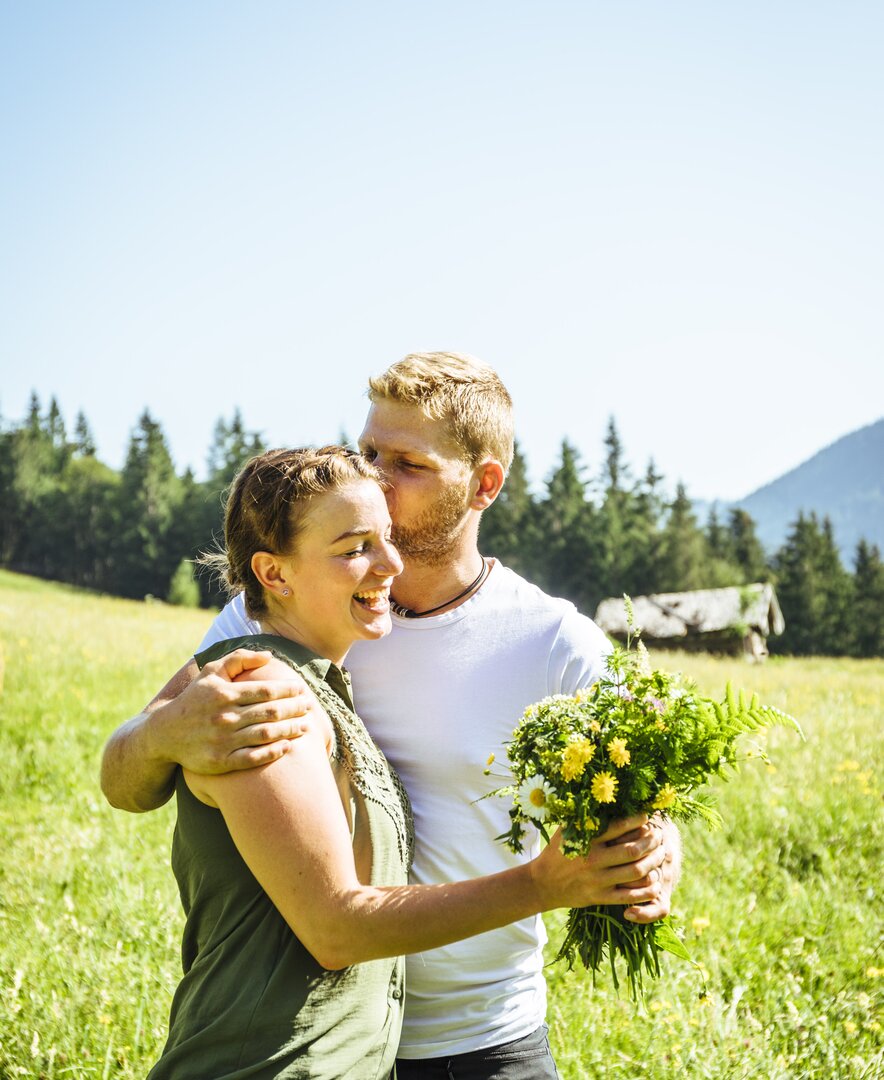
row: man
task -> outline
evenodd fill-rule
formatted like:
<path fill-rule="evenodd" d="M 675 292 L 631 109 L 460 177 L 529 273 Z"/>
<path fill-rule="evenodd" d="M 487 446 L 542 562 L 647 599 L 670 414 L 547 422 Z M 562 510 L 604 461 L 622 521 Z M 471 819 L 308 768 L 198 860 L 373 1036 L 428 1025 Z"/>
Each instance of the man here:
<path fill-rule="evenodd" d="M 480 517 L 499 494 L 513 454 L 512 405 L 496 372 L 472 359 L 453 353 L 411 354 L 370 382 L 371 407 L 359 446 L 387 477 L 394 536 L 406 568 L 394 585 L 393 632 L 379 643 L 357 643 L 347 657 L 358 711 L 403 780 L 413 802 L 417 842 L 412 881 L 436 884 L 496 872 L 519 859 L 494 839 L 509 828 L 505 801 L 482 798 L 506 779 L 485 775 L 485 763 L 501 752 L 525 706 L 552 693 L 574 693 L 600 676 L 609 644 L 599 629 L 566 601 L 553 599 L 478 551 Z M 397 1066 L 399 1078 L 556 1077 L 544 1026 L 546 988 L 542 972 L 543 925 L 540 916 L 408 959 L 406 1018 Z M 231 683 L 243 666 L 259 667 L 263 659 L 239 652 L 223 666 L 215 665 L 189 686 L 177 676 L 148 711 L 125 725 L 110 739 L 103 764 L 103 788 L 113 804 L 138 811 L 158 805 L 170 794 L 176 761 L 200 773 L 255 766 L 283 753 L 302 722 L 303 701 L 295 684 Z M 679 863 L 677 834 L 665 825 L 667 856 L 657 902 L 630 909 L 627 917 L 646 923 L 665 916 Z M 218 617 L 203 644 L 253 631 L 236 599 Z M 536 854 L 537 838 L 525 854 Z"/>

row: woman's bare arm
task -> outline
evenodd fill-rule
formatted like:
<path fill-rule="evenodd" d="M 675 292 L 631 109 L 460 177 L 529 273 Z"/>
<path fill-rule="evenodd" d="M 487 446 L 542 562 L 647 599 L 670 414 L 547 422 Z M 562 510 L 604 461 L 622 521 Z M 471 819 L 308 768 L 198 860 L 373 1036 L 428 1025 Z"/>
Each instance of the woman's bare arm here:
<path fill-rule="evenodd" d="M 294 932 L 323 967 L 338 968 L 375 958 L 423 951 L 496 928 L 548 909 L 599 903 L 635 904 L 657 900 L 660 888 L 658 868 L 665 857 L 659 830 L 646 825 L 644 816 L 618 824 L 594 844 L 587 859 L 569 859 L 561 855 L 556 839 L 535 859 L 525 865 L 471 881 L 430 886 L 367 886 L 358 881 L 348 827 L 320 726 L 314 725 L 283 757 L 258 769 L 219 776 L 184 775 L 196 796 L 220 808 L 239 852 Z M 635 838 L 619 844 L 608 843 L 621 834 L 637 830 Z"/>

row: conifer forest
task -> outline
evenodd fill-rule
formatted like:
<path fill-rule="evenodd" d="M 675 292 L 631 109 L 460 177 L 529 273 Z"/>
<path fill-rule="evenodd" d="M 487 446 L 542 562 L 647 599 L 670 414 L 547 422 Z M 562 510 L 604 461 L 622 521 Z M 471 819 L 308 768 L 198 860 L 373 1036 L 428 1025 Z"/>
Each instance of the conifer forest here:
<path fill-rule="evenodd" d="M 699 521 L 683 484 L 671 492 L 652 462 L 635 475 L 611 418 L 600 461 L 591 468 L 566 439 L 541 492 L 531 491 L 526 460 L 518 447 L 503 493 L 483 518 L 480 548 L 554 595 L 567 597 L 591 617 L 600 599 L 627 593 L 633 596 L 768 581 L 775 586 L 786 624 L 786 632 L 768 642 L 772 652 L 796 655 L 884 656 L 884 572 L 878 547 L 861 539 L 849 567 L 843 564 L 830 521 L 810 513 L 798 515 L 781 547 L 771 554 L 762 547 L 751 515 L 735 507 Z M 152 597 L 187 606 L 219 606 L 224 600 L 217 582 L 194 573 L 192 560 L 221 537 L 224 492 L 244 460 L 265 449 L 260 433 L 246 430 L 239 413 L 217 422 L 207 456 L 206 478 L 198 481 L 191 470 L 178 474 L 160 423 L 145 410 L 133 428 L 121 471 L 100 462 L 87 418 L 80 412 L 70 430 L 54 398 L 45 409 L 34 393 L 23 422 L 0 422 L 0 567 L 128 598 Z"/>

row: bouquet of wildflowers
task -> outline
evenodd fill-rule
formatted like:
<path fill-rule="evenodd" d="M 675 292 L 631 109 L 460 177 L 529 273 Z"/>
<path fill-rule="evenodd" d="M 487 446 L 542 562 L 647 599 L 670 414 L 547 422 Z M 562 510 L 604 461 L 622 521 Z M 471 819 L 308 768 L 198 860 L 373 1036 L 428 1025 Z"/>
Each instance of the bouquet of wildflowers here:
<path fill-rule="evenodd" d="M 608 658 L 606 675 L 574 697 L 556 695 L 529 706 L 507 749 L 514 782 L 497 793 L 513 795 L 510 830 L 501 837 L 513 851 L 521 851 L 525 824 L 532 823 L 548 841 L 551 827 L 559 827 L 565 854 L 586 855 L 593 840 L 614 821 L 639 813 L 660 813 L 678 821 L 702 820 L 712 828 L 722 821 L 705 786 L 714 775 L 727 780 L 741 760 L 737 745 L 740 735 L 773 725 L 787 725 L 802 733 L 794 718 L 728 687 L 722 702 L 703 697 L 682 677 L 650 668 L 649 656 L 632 624 L 631 604 L 626 600 L 631 632 L 625 648 L 616 647 Z M 642 975 L 658 976 L 660 950 L 691 959 L 668 918 L 652 924 L 634 924 L 622 918 L 625 908 L 598 905 L 571 910 L 564 941 L 556 958 L 573 966 L 576 956 L 595 975 L 607 956 L 617 988 L 617 959 L 625 961 L 630 994 L 635 999 L 642 993 Z"/>

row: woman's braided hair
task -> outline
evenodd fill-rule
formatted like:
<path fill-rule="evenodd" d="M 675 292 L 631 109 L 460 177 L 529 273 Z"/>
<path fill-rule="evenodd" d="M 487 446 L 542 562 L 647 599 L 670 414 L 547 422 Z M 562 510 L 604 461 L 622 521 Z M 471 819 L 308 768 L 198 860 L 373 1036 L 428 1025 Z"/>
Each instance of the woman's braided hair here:
<path fill-rule="evenodd" d="M 282 555 L 293 553 L 311 501 L 315 497 L 363 480 L 381 481 L 381 473 L 357 452 L 334 444 L 318 448 L 274 449 L 249 460 L 232 482 L 225 504 L 224 550 L 202 554 L 196 561 L 218 575 L 229 596 L 244 592 L 246 610 L 250 617 L 257 618 L 268 612 L 264 590 L 251 568 L 252 556 L 260 550 Z"/>

